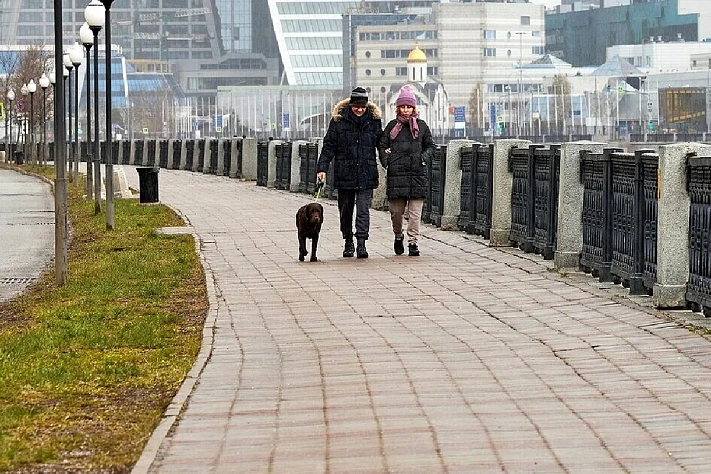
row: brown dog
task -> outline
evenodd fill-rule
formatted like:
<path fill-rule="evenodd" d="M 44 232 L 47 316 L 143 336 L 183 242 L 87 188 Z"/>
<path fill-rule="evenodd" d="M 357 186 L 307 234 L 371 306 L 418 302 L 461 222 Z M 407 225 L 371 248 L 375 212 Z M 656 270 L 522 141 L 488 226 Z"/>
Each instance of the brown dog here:
<path fill-rule="evenodd" d="M 310 262 L 318 261 L 317 256 L 317 246 L 320 232 L 323 221 L 323 209 L 322 205 L 314 202 L 303 206 L 296 212 L 296 225 L 298 230 L 299 250 L 299 261 L 304 261 L 304 257 L 309 253 L 306 249 L 306 239 L 311 238 L 311 253 Z"/>

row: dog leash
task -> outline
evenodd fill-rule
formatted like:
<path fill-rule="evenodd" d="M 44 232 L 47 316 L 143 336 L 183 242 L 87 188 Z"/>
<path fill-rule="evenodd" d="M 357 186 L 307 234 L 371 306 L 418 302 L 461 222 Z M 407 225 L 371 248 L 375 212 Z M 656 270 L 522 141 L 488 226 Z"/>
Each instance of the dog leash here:
<path fill-rule="evenodd" d="M 315 191 L 314 198 L 314 202 L 318 202 L 325 184 L 325 182 L 323 181 L 318 181 L 316 187 L 317 185 L 316 193 Z"/>

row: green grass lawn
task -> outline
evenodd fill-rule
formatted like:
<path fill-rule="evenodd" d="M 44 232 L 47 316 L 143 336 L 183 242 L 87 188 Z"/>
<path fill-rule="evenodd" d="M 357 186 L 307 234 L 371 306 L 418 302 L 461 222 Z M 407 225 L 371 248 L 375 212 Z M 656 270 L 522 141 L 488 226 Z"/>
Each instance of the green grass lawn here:
<path fill-rule="evenodd" d="M 93 203 L 82 198 L 83 186 L 68 185 L 70 235 L 67 285 L 56 287 L 53 266 L 30 290 L 9 303 L 0 303 L 0 471 L 45 472 L 75 471 L 98 472 L 128 472 L 138 459 L 145 444 L 194 361 L 200 346 L 202 329 L 208 305 L 203 272 L 193 238 L 188 235 L 163 235 L 156 232 L 159 227 L 184 225 L 171 209 L 161 205 L 141 206 L 136 198 L 115 200 L 115 229 L 107 232 L 104 213 L 94 216 Z M 26 171 L 53 177 L 54 169 L 24 166 Z"/>

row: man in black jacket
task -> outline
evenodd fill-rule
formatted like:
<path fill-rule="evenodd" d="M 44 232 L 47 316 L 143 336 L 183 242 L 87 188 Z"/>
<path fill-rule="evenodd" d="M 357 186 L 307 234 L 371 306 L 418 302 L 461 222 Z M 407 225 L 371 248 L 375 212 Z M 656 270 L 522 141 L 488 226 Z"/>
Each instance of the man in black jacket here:
<path fill-rule="evenodd" d="M 340 220 L 340 230 L 345 241 L 343 257 L 352 257 L 356 252 L 358 258 L 369 258 L 365 243 L 369 236 L 370 214 L 370 207 L 374 189 L 378 187 L 377 147 L 382 131 L 381 110 L 374 104 L 369 102 L 366 90 L 357 86 L 351 93 L 350 98 L 342 100 L 335 105 L 317 165 L 317 179 L 324 182 L 331 161 L 334 161 L 334 188 L 338 190 L 338 204 Z M 353 213 L 355 207 L 355 235 L 357 242 L 357 249 L 353 246 Z"/>

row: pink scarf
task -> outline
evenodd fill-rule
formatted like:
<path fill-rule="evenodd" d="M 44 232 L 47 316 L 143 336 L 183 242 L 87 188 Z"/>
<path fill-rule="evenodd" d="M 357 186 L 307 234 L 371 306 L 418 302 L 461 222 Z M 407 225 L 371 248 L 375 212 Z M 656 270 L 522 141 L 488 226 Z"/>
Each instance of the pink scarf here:
<path fill-rule="evenodd" d="M 395 139 L 401 130 L 404 124 L 409 120 L 399 115 L 398 114 L 396 118 L 397 122 L 396 125 L 392 129 L 389 135 L 391 139 Z M 410 128 L 412 135 L 413 139 L 417 139 L 419 135 L 419 128 L 417 122 L 418 114 L 412 114 L 409 119 Z"/>

